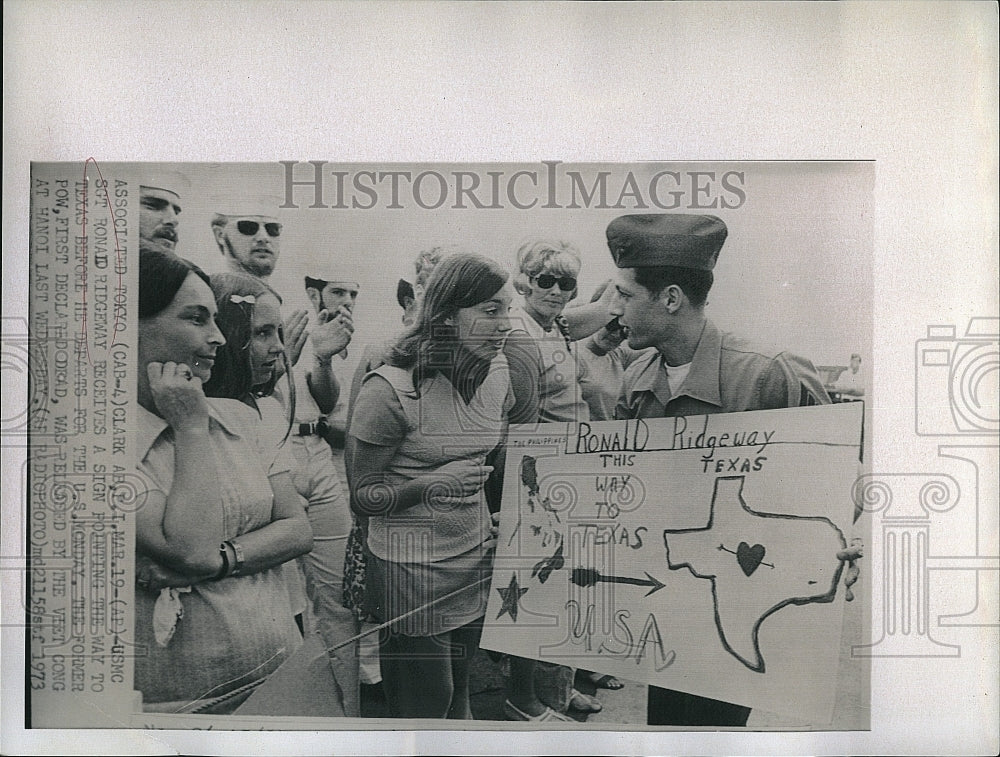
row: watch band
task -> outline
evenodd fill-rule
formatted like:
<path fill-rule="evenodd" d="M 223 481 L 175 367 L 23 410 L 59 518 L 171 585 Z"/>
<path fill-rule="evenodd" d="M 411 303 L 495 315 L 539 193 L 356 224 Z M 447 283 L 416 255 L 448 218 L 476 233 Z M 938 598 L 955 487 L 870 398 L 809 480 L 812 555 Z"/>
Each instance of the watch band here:
<path fill-rule="evenodd" d="M 228 576 L 230 571 L 230 565 L 228 543 L 224 542 L 220 544 L 219 550 L 222 560 L 222 566 L 219 573 L 215 576 L 215 580 L 219 580 Z"/>
<path fill-rule="evenodd" d="M 242 546 L 233 540 L 229 540 L 226 542 L 233 550 L 235 560 L 231 568 L 229 575 L 234 576 L 240 575 L 245 562 Z"/>

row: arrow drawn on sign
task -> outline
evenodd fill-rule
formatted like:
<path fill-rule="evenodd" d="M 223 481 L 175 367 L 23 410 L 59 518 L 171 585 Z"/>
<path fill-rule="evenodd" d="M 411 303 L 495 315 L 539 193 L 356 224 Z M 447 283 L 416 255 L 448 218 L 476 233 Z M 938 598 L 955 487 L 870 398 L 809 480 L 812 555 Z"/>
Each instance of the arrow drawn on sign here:
<path fill-rule="evenodd" d="M 616 583 L 651 587 L 644 596 L 648 596 L 666 586 L 645 571 L 646 579 L 618 576 L 603 576 L 595 569 L 577 567 L 571 572 L 570 581 L 578 586 L 585 587 L 593 586 L 600 582 Z"/>

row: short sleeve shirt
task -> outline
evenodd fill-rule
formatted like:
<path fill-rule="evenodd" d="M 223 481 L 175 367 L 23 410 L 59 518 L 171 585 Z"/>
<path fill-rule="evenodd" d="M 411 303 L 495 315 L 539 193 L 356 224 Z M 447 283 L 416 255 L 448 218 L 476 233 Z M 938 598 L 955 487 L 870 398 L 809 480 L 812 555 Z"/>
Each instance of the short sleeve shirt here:
<path fill-rule="evenodd" d="M 385 473 L 390 483 L 402 483 L 419 477 L 455 460 L 472 459 L 484 465 L 488 453 L 499 444 L 507 414 L 513 404 L 506 358 L 501 352 L 494 360 L 486 378 L 468 404 L 445 376 L 437 374 L 421 383 L 419 395 L 414 390 L 411 371 L 384 365 L 367 375 L 359 393 L 349 433 L 360 441 L 376 445 L 394 447 L 396 451 Z M 482 543 L 489 537 L 492 522 L 483 490 L 462 501 L 444 506 L 426 502 L 383 516 L 370 516 L 368 542 L 372 553 L 383 559 L 399 562 L 435 562 L 462 554 Z M 407 544 L 418 545 L 420 554 L 402 553 Z"/>
<path fill-rule="evenodd" d="M 190 593 L 180 594 L 184 612 L 168 645 L 162 648 L 155 640 L 151 623 L 156 595 L 136 588 L 136 644 L 146 648 L 146 654 L 136 657 L 135 684 L 146 702 L 171 702 L 217 696 L 259 679 L 273 671 L 301 641 L 290 610 L 290 601 L 280 569 L 273 568 L 253 574 L 194 584 Z M 289 471 L 288 458 L 280 455 L 261 428 L 256 410 L 235 400 L 213 399 L 209 401 L 209 434 L 212 441 L 224 517 L 224 538 L 231 539 L 271 523 L 273 496 L 268 476 Z M 174 432 L 162 418 L 138 407 L 138 476 L 149 489 L 169 493 L 175 476 Z"/>

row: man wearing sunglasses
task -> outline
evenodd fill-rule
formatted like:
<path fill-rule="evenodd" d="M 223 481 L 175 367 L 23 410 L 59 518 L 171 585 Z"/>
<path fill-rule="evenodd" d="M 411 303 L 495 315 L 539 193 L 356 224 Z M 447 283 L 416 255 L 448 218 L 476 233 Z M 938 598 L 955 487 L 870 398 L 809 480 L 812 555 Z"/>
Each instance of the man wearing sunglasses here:
<path fill-rule="evenodd" d="M 229 269 L 233 271 L 247 273 L 266 281 L 274 271 L 280 254 L 280 240 L 282 225 L 276 215 L 280 199 L 260 198 L 246 198 L 224 201 L 212 219 L 211 224 L 216 241 Z"/>

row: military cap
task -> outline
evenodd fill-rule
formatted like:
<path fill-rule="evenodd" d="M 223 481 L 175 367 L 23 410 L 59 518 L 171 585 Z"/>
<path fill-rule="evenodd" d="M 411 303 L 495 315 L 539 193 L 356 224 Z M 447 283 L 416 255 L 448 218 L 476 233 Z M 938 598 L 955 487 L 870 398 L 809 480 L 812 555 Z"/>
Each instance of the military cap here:
<path fill-rule="evenodd" d="M 342 277 L 338 277 L 336 273 L 333 269 L 329 269 L 324 272 L 324 276 L 328 276 L 331 278 L 322 278 L 311 276 L 305 276 L 304 279 L 306 289 L 314 288 L 320 290 L 324 290 L 327 286 L 339 284 L 346 288 L 353 288 L 360 289 L 359 283 Z"/>
<path fill-rule="evenodd" d="M 210 198 L 211 209 L 219 215 L 230 217 L 266 217 L 279 218 L 279 205 L 284 201 L 280 196 L 248 190 L 235 190 L 215 195 Z"/>
<path fill-rule="evenodd" d="M 190 188 L 190 181 L 186 175 L 178 171 L 153 166 L 143 168 L 140 183 L 142 187 L 170 192 L 180 197 Z"/>
<path fill-rule="evenodd" d="M 606 235 L 610 251 L 617 267 L 630 268 L 661 266 L 674 266 L 709 271 L 713 269 L 728 232 L 725 223 L 717 217 L 709 215 L 679 214 L 637 214 L 618 217 L 607 226 Z"/>

